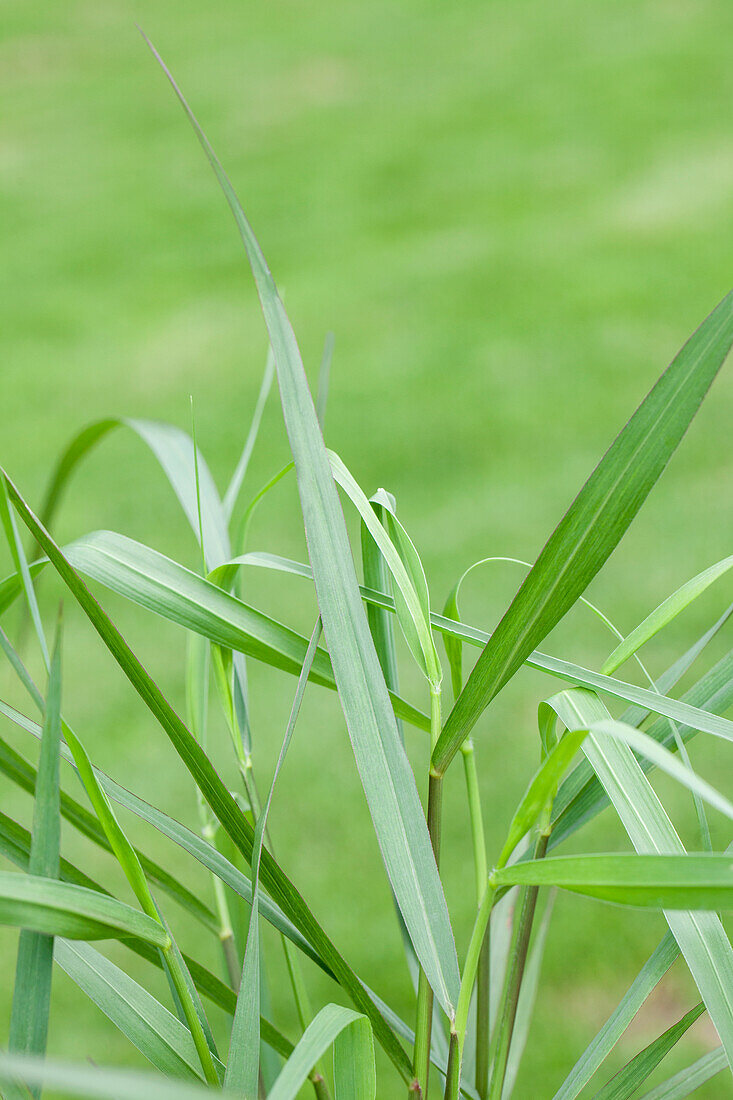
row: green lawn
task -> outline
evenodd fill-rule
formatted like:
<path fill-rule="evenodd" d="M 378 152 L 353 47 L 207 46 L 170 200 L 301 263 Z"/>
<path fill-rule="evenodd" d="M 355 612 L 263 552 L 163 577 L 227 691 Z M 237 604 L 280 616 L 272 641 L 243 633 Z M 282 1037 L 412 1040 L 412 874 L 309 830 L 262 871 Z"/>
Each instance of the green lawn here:
<path fill-rule="evenodd" d="M 584 0 L 417 3 L 192 3 L 79 0 L 54 4 L 5 0 L 0 13 L 0 240 L 2 244 L 2 462 L 35 503 L 62 443 L 88 420 L 118 413 L 189 424 L 189 393 L 194 395 L 199 443 L 223 487 L 238 455 L 257 393 L 266 350 L 264 327 L 234 225 L 185 119 L 134 27 L 140 21 L 175 73 L 235 183 L 281 288 L 313 380 L 327 330 L 337 334 L 326 435 L 368 491 L 389 487 L 424 560 L 437 609 L 464 567 L 489 553 L 532 558 L 607 444 L 686 337 L 731 286 L 733 7 L 724 0 Z M 336 700 L 312 688 L 273 804 L 272 826 L 279 857 L 354 968 L 401 1013 L 411 1013 L 410 989 L 382 867 Z M 733 384 L 730 367 L 720 378 L 681 451 L 590 595 L 626 630 L 687 577 L 730 552 Z M 517 1098 L 549 1098 L 661 935 L 662 919 L 560 898 L 550 933 L 542 993 Z M 111 661 L 68 603 L 64 709 L 102 766 L 191 825 L 197 820 L 191 781 Z M 195 545 L 158 470 L 137 441 L 120 433 L 100 448 L 74 481 L 56 528 L 65 540 L 97 527 L 119 530 L 195 566 Z M 558 684 L 528 671 L 517 677 L 475 732 L 492 854 L 537 753 L 536 704 Z M 58 976 L 50 1050 L 103 1063 L 141 1063 L 135 1052 Z M 445 886 L 463 952 L 472 914 L 474 878 L 458 767 L 448 780 Z M 184 637 L 101 594 L 170 698 L 182 707 Z M 257 766 L 264 786 L 279 746 L 295 684 L 288 676 L 252 669 Z M 251 546 L 302 558 L 295 487 L 285 481 L 257 516 Z M 620 1048 L 614 1068 L 693 1003 L 690 981 L 679 963 Z M 649 653 L 658 672 L 708 626 L 730 596 L 731 583 L 706 595 Z M 464 593 L 465 618 L 490 629 L 518 583 L 508 567 L 477 574 Z M 304 584 L 252 576 L 251 601 L 307 631 L 314 615 Z M 598 625 L 577 609 L 545 646 L 555 654 L 599 662 L 610 646 Z M 276 396 L 272 396 L 246 488 L 251 494 L 288 459 Z M 733 776 L 721 746 L 700 741 L 693 759 L 728 794 Z M 67 832 L 63 841 L 89 872 L 114 883 L 107 861 Z M 710 1027 L 701 1020 L 668 1061 L 669 1068 L 711 1047 Z M 273 944 L 274 1015 L 294 1035 L 295 1023 Z M 0 1000 L 7 1017 L 17 937 L 3 932 Z M 168 847 L 145 842 L 207 891 L 207 878 Z M 2 782 L 2 805 L 28 820 L 29 802 Z M 235 782 L 223 730 L 217 726 L 221 772 Z M 408 747 L 422 776 L 426 747 L 412 733 Z M 583 846 L 609 831 L 624 839 L 606 814 Z M 690 807 L 684 802 L 677 821 L 694 844 Z M 405 673 L 405 692 L 425 706 L 417 678 Z M 313 974 L 313 998 L 334 997 L 334 989 Z M 44 606 L 51 615 L 60 589 L 44 583 Z M 715 840 L 727 845 L 726 827 L 714 819 Z M 18 698 L 3 668 L 3 697 Z M 697 1095 L 719 1098 L 722 1079 Z M 379 1097 L 404 1095 L 396 1080 Z"/>

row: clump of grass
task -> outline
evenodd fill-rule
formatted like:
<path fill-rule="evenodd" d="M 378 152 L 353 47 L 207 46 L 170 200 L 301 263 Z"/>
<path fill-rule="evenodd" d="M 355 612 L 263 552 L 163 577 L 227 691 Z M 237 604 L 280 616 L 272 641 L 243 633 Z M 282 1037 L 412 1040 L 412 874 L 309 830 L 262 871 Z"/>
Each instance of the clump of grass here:
<path fill-rule="evenodd" d="M 0 739 L 0 771 L 35 797 L 32 831 L 0 813 L 0 851 L 20 872 L 0 872 L 0 921 L 21 928 L 7 1053 L 0 1056 L 5 1096 L 39 1096 L 43 1085 L 90 1097 L 194 1098 L 220 1091 L 249 1100 L 295 1098 L 308 1083 L 318 1099 L 367 1100 L 376 1097 L 375 1042 L 383 1049 L 408 1095 L 505 1100 L 513 1094 L 530 1026 L 554 891 L 561 889 L 604 901 L 664 912 L 670 930 L 553 1096 L 573 1100 L 596 1078 L 616 1043 L 679 953 L 684 955 L 701 1000 L 600 1088 L 596 1097 L 634 1097 L 692 1023 L 707 1011 L 722 1045 L 645 1095 L 682 1098 L 733 1063 L 733 952 L 718 913 L 733 907 L 731 855 L 712 851 L 706 808 L 733 819 L 733 804 L 692 769 L 686 745 L 699 732 L 731 741 L 733 724 L 722 715 L 733 700 L 733 656 L 700 674 L 681 700 L 670 693 L 728 621 L 731 608 L 656 681 L 647 671 L 640 651 L 733 564 L 733 557 L 716 563 L 682 586 L 625 636 L 595 607 L 614 637 L 600 672 L 542 653 L 536 648 L 577 601 L 615 548 L 681 440 L 733 342 L 733 294 L 724 299 L 688 341 L 624 427 L 550 536 L 525 578 L 492 635 L 461 621 L 458 607 L 463 574 L 437 615 L 417 550 L 384 489 L 369 498 L 322 437 L 332 342 L 327 340 L 316 407 L 312 399 L 295 337 L 261 250 L 228 179 L 165 66 L 235 216 L 260 298 L 271 348 L 249 434 L 228 488 L 221 495 L 194 438 L 171 426 L 111 418 L 86 427 L 62 454 L 38 517 L 3 470 L 0 479 L 0 512 L 15 571 L 0 584 L 0 615 L 22 595 L 48 677 L 45 693 L 37 687 L 6 631 L 0 629 L 1 647 L 39 714 L 39 721 L 0 701 L 4 717 L 41 742 L 39 769 Z M 274 787 L 294 732 L 303 695 L 311 683 L 337 691 L 387 874 L 415 988 L 415 1023 L 401 1020 L 352 969 L 276 858 L 266 830 Z M 198 835 L 96 769 L 62 711 L 62 629 L 49 647 L 34 585 L 47 566 L 57 573 L 186 766 L 196 785 L 201 827 Z M 73 469 L 107 433 L 122 426 L 139 435 L 160 463 L 199 543 L 199 573 L 123 535 L 98 530 L 61 549 L 51 535 L 56 510 Z M 498 693 L 526 663 L 565 683 L 538 706 L 538 765 L 495 853 L 486 850 L 473 730 Z M 44 1058 L 55 963 L 152 1064 L 148 1074 L 54 1063 Z M 187 722 L 178 716 L 89 589 L 89 579 L 187 630 Z M 474 862 L 465 889 L 475 898 L 476 918 L 466 954 L 459 960 L 440 874 L 443 776 L 459 752 L 463 761 Z M 291 713 L 266 799 L 261 802 L 247 687 L 247 662 L 255 660 L 296 677 Z M 247 549 L 248 520 L 267 492 L 294 469 L 310 561 L 305 563 Z M 314 586 L 319 614 L 309 639 L 241 599 L 240 576 L 248 568 L 296 575 Z M 276 374 L 292 458 L 234 519 L 262 414 Z M 260 927 L 265 922 L 279 932 L 301 1032 L 294 1043 L 263 1015 Z M 130 810 L 208 868 L 211 899 L 200 899 L 173 867 L 163 867 L 130 844 L 114 805 Z M 112 896 L 60 854 L 60 818 L 114 856 L 133 892 L 137 907 Z M 701 851 L 687 853 L 646 774 L 658 767 L 695 797 Z M 555 852 L 610 803 L 629 836 L 630 851 L 568 855 Z M 165 1005 L 91 944 L 113 938 L 167 974 L 171 996 Z M 207 753 L 209 691 L 218 699 L 239 772 L 240 789 L 233 794 L 222 783 Z M 170 905 L 184 909 L 219 945 L 224 981 L 178 946 Z M 400 695 L 395 625 L 426 683 L 421 706 Z M 327 973 L 351 1005 L 311 1006 L 307 979 L 313 965 Z M 405 751 L 406 725 L 425 738 L 428 766 L 416 777 Z M 342 506 L 360 516 L 363 584 L 359 583 Z M 92 812 L 60 788 L 61 761 L 77 771 Z M 232 1023 L 220 1052 L 203 1001 L 222 1007 Z M 614 674 L 633 658 L 645 679 L 643 688 Z M 466 677 L 463 665 L 465 644 L 481 651 Z M 25 553 L 20 524 L 32 536 L 33 556 Z M 441 638 L 452 691 L 446 692 Z"/>

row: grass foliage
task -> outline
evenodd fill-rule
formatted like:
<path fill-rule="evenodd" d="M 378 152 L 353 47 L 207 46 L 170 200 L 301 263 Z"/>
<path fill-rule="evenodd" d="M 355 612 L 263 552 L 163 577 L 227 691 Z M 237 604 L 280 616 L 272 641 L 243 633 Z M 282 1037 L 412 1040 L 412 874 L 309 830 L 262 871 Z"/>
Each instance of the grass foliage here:
<path fill-rule="evenodd" d="M 594 605 L 613 638 L 599 670 L 537 650 L 576 603 L 621 540 L 682 439 L 733 343 L 733 293 L 722 300 L 682 348 L 597 464 L 531 566 L 506 558 L 526 574 L 492 634 L 461 620 L 458 599 L 464 573 L 438 615 L 418 550 L 399 517 L 395 497 L 381 489 L 370 499 L 323 437 L 333 342 L 328 339 L 314 402 L 295 335 L 267 264 L 228 178 L 178 87 L 161 60 L 234 215 L 262 307 L 270 351 L 240 459 L 222 494 L 193 435 L 169 425 L 112 417 L 85 427 L 63 452 L 37 512 L 4 470 L 0 472 L 0 516 L 14 569 L 0 585 L 0 645 L 35 714 L 0 700 L 3 719 L 41 742 L 38 768 L 2 739 L 0 772 L 35 798 L 32 831 L 0 814 L 0 852 L 17 870 L 0 872 L 0 922 L 20 929 L 7 1051 L 0 1054 L 1 1090 L 11 1100 L 51 1090 L 91 1097 L 197 1098 L 219 1091 L 248 1100 L 293 1100 L 305 1088 L 319 1100 L 373 1100 L 401 1081 L 406 1095 L 509 1100 L 527 1047 L 556 891 L 664 914 L 669 931 L 558 1088 L 553 1099 L 638 1097 L 656 1072 L 650 1097 L 684 1097 L 718 1074 L 728 1090 L 733 1054 L 733 952 L 720 914 L 733 909 L 733 865 L 729 852 L 713 851 L 708 812 L 733 820 L 733 804 L 693 768 L 687 746 L 695 735 L 714 738 L 721 754 L 732 739 L 733 664 L 729 656 L 708 668 L 706 647 L 727 625 L 730 608 L 659 678 L 647 674 L 643 649 L 731 568 L 732 557 L 711 565 L 673 593 L 624 636 Z M 303 697 L 320 686 L 336 692 L 384 866 L 415 994 L 411 1017 L 405 1020 L 371 988 L 369 972 L 357 973 L 328 931 L 331 913 L 298 890 L 298 867 L 284 870 L 268 828 L 276 782 L 293 738 Z M 98 769 L 64 715 L 63 615 L 51 641 L 35 594 L 44 571 L 54 571 L 164 735 L 196 785 L 198 834 Z M 54 536 L 57 510 L 72 473 L 105 437 L 122 427 L 135 434 L 156 458 L 199 544 L 201 566 L 195 571 L 122 534 L 98 530 L 61 547 Z M 495 851 L 488 847 L 478 774 L 486 710 L 525 664 L 554 678 L 537 704 L 537 765 Z M 45 1059 L 55 963 L 151 1064 L 147 1074 Z M 182 629 L 188 640 L 186 721 L 180 717 L 88 584 L 134 603 L 155 632 L 155 615 Z M 700 994 L 681 1017 L 612 1073 L 606 1059 L 680 954 Z M 289 475 L 296 479 L 309 562 L 249 549 L 249 520 L 270 491 Z M 293 702 L 266 798 L 248 689 L 248 669 L 255 661 L 277 671 L 272 683 Z M 298 577 L 313 588 L 318 613 L 310 638 L 243 598 L 243 577 Z M 292 459 L 244 506 L 241 499 L 262 416 L 276 379 Z M 443 783 L 456 755 L 463 760 L 471 853 L 445 850 Z M 61 853 L 61 821 L 108 853 L 119 871 L 111 894 Z M 161 862 L 126 835 L 120 808 L 137 815 L 156 842 L 164 836 L 205 868 L 211 880 L 207 897 L 186 876 L 183 858 Z M 690 1026 L 705 1013 L 714 1025 L 721 1047 L 662 1081 L 656 1071 Z M 460 856 L 476 917 L 467 943 L 459 951 L 439 866 Z M 694 803 L 698 843 L 688 852 L 649 777 L 661 772 Z M 266 955 L 282 951 L 298 1034 L 271 1016 Z M 587 826 L 609 805 L 629 838 L 625 850 L 583 850 Z M 237 789 L 229 790 L 211 759 L 209 697 L 215 700 L 237 770 Z M 168 982 L 147 988 L 132 975 L 130 952 L 148 961 Z M 34 645 L 47 675 L 41 689 L 26 668 L 25 651 Z M 331 983 L 331 1000 L 312 1004 L 314 967 Z M 66 793 L 67 767 L 77 774 L 88 806 Z M 149 768 L 166 768 L 164 743 L 149 747 Z M 403 697 L 399 681 L 404 681 L 423 685 L 415 703 Z M 17 638 L 6 622 L 17 605 L 25 608 Z M 418 769 L 405 747 L 415 740 L 425 748 Z M 98 940 L 120 942 L 113 959 L 98 949 Z M 481 651 L 466 676 L 466 644 Z M 210 948 L 215 950 L 223 979 L 208 966 Z M 691 682 L 681 697 L 671 694 L 684 675 Z"/>

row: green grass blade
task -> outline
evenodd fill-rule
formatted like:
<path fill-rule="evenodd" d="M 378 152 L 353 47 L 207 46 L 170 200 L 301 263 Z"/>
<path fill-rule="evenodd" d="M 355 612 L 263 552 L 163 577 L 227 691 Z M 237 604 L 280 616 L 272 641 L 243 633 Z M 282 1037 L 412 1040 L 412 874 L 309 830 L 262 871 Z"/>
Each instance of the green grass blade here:
<path fill-rule="evenodd" d="M 517 863 L 493 872 L 498 885 L 524 885 L 553 886 L 616 904 L 653 909 L 728 910 L 733 908 L 733 880 L 730 855 L 699 853 L 679 855 L 641 855 L 630 853 L 607 853 L 572 856 L 557 856 Z"/>
<path fill-rule="evenodd" d="M 253 830 L 196 740 L 169 704 L 108 617 L 96 602 L 46 530 L 40 524 L 14 486 L 9 484 L 13 504 L 34 538 L 42 548 L 130 682 L 157 720 L 185 764 L 215 815 L 247 861 L 252 852 Z M 410 1072 L 409 1060 L 364 987 L 334 946 L 294 886 L 269 854 L 264 852 L 262 867 L 263 885 L 331 969 L 337 980 L 372 1023 L 375 1036 L 400 1072 L 408 1079 Z"/>
<path fill-rule="evenodd" d="M 200 1065 L 192 1037 L 187 1028 L 161 1004 L 127 974 L 88 944 L 59 940 L 56 946 L 56 962 L 65 972 L 156 1069 L 168 1076 L 200 1080 Z"/>
<path fill-rule="evenodd" d="M 727 1059 L 721 1047 L 701 1057 L 694 1063 L 643 1095 L 639 1100 L 683 1100 L 727 1067 Z"/>
<path fill-rule="evenodd" d="M 552 1100 L 576 1100 L 581 1091 L 611 1052 L 648 997 L 679 955 L 679 949 L 671 932 L 667 932 L 654 952 L 647 961 L 615 1009 L 578 1060 L 568 1076 L 555 1094 Z"/>
<path fill-rule="evenodd" d="M 58 879 L 60 866 L 60 795 L 59 772 L 61 725 L 61 633 L 59 629 L 50 669 L 45 719 L 42 734 L 29 863 L 29 874 L 52 880 Z M 9 1034 L 9 1049 L 15 1053 L 44 1054 L 47 1042 L 54 952 L 54 940 L 52 935 L 24 928 L 20 932 Z"/>
<path fill-rule="evenodd" d="M 668 1029 L 638 1054 L 605 1086 L 597 1092 L 594 1100 L 629 1100 L 633 1096 L 679 1040 L 704 1011 L 704 1004 L 699 1004 Z"/>
<path fill-rule="evenodd" d="M 319 618 L 312 634 L 297 687 L 286 730 L 266 801 L 257 819 L 254 836 L 251 860 L 252 880 L 252 902 L 237 1007 L 231 1033 L 228 1063 L 224 1082 L 225 1087 L 242 1094 L 246 1100 L 257 1100 L 259 1072 L 259 1042 L 260 989 L 259 920 L 258 911 L 260 891 L 259 873 L 266 826 L 276 783 L 293 736 L 303 697 L 321 633 L 321 623 Z"/>
<path fill-rule="evenodd" d="M 603 664 L 601 671 L 609 676 L 615 671 L 710 587 L 719 578 L 733 567 L 733 555 L 718 562 L 684 584 L 652 611 L 612 652 Z"/>
<path fill-rule="evenodd" d="M 393 712 L 361 602 L 346 527 L 295 337 L 262 253 L 230 183 L 173 78 L 157 56 L 193 126 L 235 217 L 253 272 L 277 366 L 283 412 L 295 466 L 318 602 L 343 710 L 386 869 L 421 965 L 446 1013 L 451 1016 L 460 984 L 455 946 L 447 908 L 415 782 L 398 733 Z"/>
<path fill-rule="evenodd" d="M 124 426 L 136 434 L 148 447 L 160 465 L 181 505 L 195 536 L 199 539 L 198 508 L 194 475 L 194 449 L 190 436 L 175 426 L 156 422 L 125 418 L 106 418 L 88 426 L 72 439 L 58 461 L 39 514 L 43 525 L 50 528 L 68 482 L 77 465 L 94 447 L 112 431 Z M 211 473 L 199 450 L 198 459 L 202 520 L 206 557 L 210 569 L 231 556 L 226 516 Z"/>
<path fill-rule="evenodd" d="M 53 936 L 57 935 L 75 939 L 121 938 L 127 936 L 136 936 L 156 946 L 165 947 L 168 943 L 168 936 L 160 925 L 146 915 L 111 897 L 91 890 L 36 875 L 0 872 L 0 923 L 27 928 Z"/>
<path fill-rule="evenodd" d="M 10 509 L 6 481 L 0 476 L 0 516 L 17 575 L 24 593 L 41 651 L 46 670 L 50 669 L 50 659 L 28 563 L 22 545 L 15 518 Z"/>
<path fill-rule="evenodd" d="M 592 734 L 584 741 L 583 750 L 607 792 L 637 852 L 684 853 L 684 848 L 673 826 L 630 749 L 616 740 Z M 733 1057 L 733 950 L 719 918 L 713 913 L 666 911 L 665 916 L 683 954 L 730 1061 Z M 571 695 L 572 701 L 559 716 L 568 728 L 587 726 L 610 717 L 602 703 L 587 692 L 576 692 Z"/>
<path fill-rule="evenodd" d="M 555 795 L 560 779 L 569 766 L 573 758 L 578 751 L 588 731 L 574 730 L 567 732 L 551 751 L 530 783 L 515 813 L 497 863 L 498 867 L 503 867 L 520 841 L 549 807 Z"/>
<path fill-rule="evenodd" d="M 320 1011 L 306 1030 L 286 1063 L 269 1095 L 268 1100 L 295 1100 L 312 1067 L 335 1041 L 344 1029 L 357 1025 L 363 1021 L 369 1026 L 364 1017 L 349 1009 L 330 1003 Z M 374 1092 L 369 1096 L 366 1092 L 351 1094 L 369 1100 L 373 1100 Z M 360 1056 L 360 1064 L 364 1073 L 366 1059 Z"/>
<path fill-rule="evenodd" d="M 363 1017 L 343 1029 L 336 1038 L 333 1045 L 334 1085 L 335 1100 L 376 1100 L 376 1077 L 373 1036 L 368 1020 Z"/>
<path fill-rule="evenodd" d="M 610 447 L 550 537 L 520 589 L 487 644 L 448 718 L 432 758 L 435 770 L 442 774 L 484 709 L 576 601 L 615 548 L 674 452 L 728 353 L 733 337 L 733 292 L 720 303 L 681 350 Z"/>
<path fill-rule="evenodd" d="M 245 477 L 258 435 L 264 410 L 272 385 L 275 374 L 275 366 L 271 348 L 268 348 L 265 368 L 261 385 L 247 438 L 237 465 L 223 499 L 223 508 L 226 519 L 230 520 L 235 506 Z"/>

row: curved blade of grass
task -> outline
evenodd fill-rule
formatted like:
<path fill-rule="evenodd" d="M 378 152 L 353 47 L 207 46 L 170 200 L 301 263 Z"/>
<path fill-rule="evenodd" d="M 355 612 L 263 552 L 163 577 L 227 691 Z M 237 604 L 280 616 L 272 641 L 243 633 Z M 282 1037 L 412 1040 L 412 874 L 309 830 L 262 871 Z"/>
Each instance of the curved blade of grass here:
<path fill-rule="evenodd" d="M 58 879 L 60 866 L 60 821 L 59 770 L 61 727 L 61 632 L 59 628 L 50 669 L 46 713 L 42 734 L 29 863 L 30 874 L 49 879 Z M 51 935 L 22 928 L 19 940 L 8 1044 L 12 1053 L 45 1054 L 47 1042 L 55 939 Z"/>
<path fill-rule="evenodd" d="M 36 875 L 0 872 L 0 923 L 28 928 L 52 936 L 56 935 L 77 939 L 122 938 L 126 936 L 136 936 L 156 946 L 165 947 L 168 943 L 168 936 L 161 926 L 146 915 L 115 899 L 91 890 Z"/>
<path fill-rule="evenodd" d="M 321 631 L 320 617 L 312 634 L 299 679 L 286 730 L 266 801 L 256 823 L 251 860 L 252 882 L 252 900 L 237 1008 L 233 1022 L 225 1081 L 225 1087 L 242 1094 L 246 1100 L 257 1100 L 259 1073 L 260 966 L 258 909 L 260 892 L 259 875 L 264 836 L 275 785 L 291 742 Z"/>
<path fill-rule="evenodd" d="M 583 761 L 561 785 L 553 810 L 553 831 L 549 847 L 555 847 L 606 806 L 609 800 L 602 786 L 587 761 Z M 685 701 L 706 712 L 720 714 L 733 705 L 733 651 L 731 651 L 690 688 L 684 697 Z M 676 739 L 667 719 L 659 719 L 648 728 L 648 736 L 674 753 L 677 748 Z M 681 740 L 686 743 L 697 734 L 697 726 L 683 725 L 677 729 Z M 639 762 L 643 771 L 648 772 L 653 768 L 652 760 L 643 756 Z"/>
<path fill-rule="evenodd" d="M 619 699 L 631 704 L 644 714 L 654 713 L 727 740 L 733 740 L 733 722 L 686 702 L 601 674 L 578 665 L 535 650 L 524 662 L 528 667 L 545 672 L 554 677 Z M 235 559 L 229 565 L 251 565 L 285 572 L 312 580 L 312 571 L 308 565 L 263 552 L 251 552 Z M 491 635 L 476 627 L 431 612 L 431 625 L 443 634 L 479 647 L 486 645 Z M 395 613 L 394 599 L 385 593 L 360 586 L 360 594 L 365 602 Z M 713 633 L 726 621 L 731 613 L 729 609 L 713 628 Z M 697 646 L 702 640 L 693 649 L 692 659 L 699 653 Z M 709 640 L 710 630 L 704 640 Z"/>
<path fill-rule="evenodd" d="M 595 1095 L 595 1100 L 629 1100 L 637 1091 L 689 1028 L 705 1010 L 702 1003 L 692 1009 L 638 1054 L 625 1066 Z"/>
<path fill-rule="evenodd" d="M 449 1018 L 461 984 L 454 941 L 446 904 L 414 778 L 398 734 L 395 719 L 361 602 L 345 523 L 295 337 L 263 255 L 231 185 L 184 98 L 157 52 L 153 50 L 192 124 L 232 210 L 250 261 L 276 362 L 285 423 L 295 464 L 304 523 L 320 612 L 345 718 L 387 873 L 424 972 Z"/>
<path fill-rule="evenodd" d="M 648 734 L 618 721 L 601 719 L 593 723 L 586 732 L 593 732 L 599 736 L 619 740 L 632 749 L 637 756 L 645 758 L 653 766 L 663 771 L 700 798 L 733 821 L 733 804 L 711 785 L 702 779 L 676 756 Z M 541 705 L 540 712 L 546 709 L 558 712 L 563 710 L 566 705 L 573 706 L 572 693 L 562 692 Z M 574 730 L 580 736 L 583 730 Z M 569 701 L 564 697 L 571 696 Z"/>
<path fill-rule="evenodd" d="M 376 1100 L 376 1074 L 373 1036 L 368 1020 L 363 1017 L 340 1031 L 333 1044 L 334 1100 Z"/>
<path fill-rule="evenodd" d="M 636 850 L 645 853 L 684 853 L 684 846 L 630 749 L 625 745 L 604 735 L 592 733 L 583 743 L 583 750 L 607 792 Z M 715 913 L 666 911 L 665 917 L 685 959 L 731 1063 L 733 1056 L 733 950 L 719 918 Z M 610 716 L 599 699 L 586 691 L 567 692 L 559 716 L 568 728 L 585 727 Z"/>
<path fill-rule="evenodd" d="M 160 465 L 181 505 L 195 536 L 199 540 L 199 517 L 194 475 L 194 449 L 190 436 L 179 428 L 168 424 L 129 418 L 106 418 L 89 425 L 70 441 L 58 462 L 39 513 L 43 526 L 50 528 L 70 477 L 81 460 L 110 432 L 121 427 L 128 427 L 147 445 Z M 200 451 L 197 456 L 205 555 L 211 569 L 231 556 L 226 516 L 211 473 Z"/>
<path fill-rule="evenodd" d="M 370 502 L 338 455 L 329 451 L 327 455 L 334 480 L 345 492 L 358 511 L 364 524 L 379 548 L 395 582 L 395 611 L 408 645 L 424 675 L 436 689 L 441 685 L 442 673 L 430 626 L 427 582 L 415 549 L 405 532 L 403 541 L 395 524 L 392 528 L 400 541 L 399 548 L 382 525 Z M 387 513 L 388 521 L 391 514 L 387 505 L 388 498 L 386 494 L 378 501 Z"/>
<path fill-rule="evenodd" d="M 111 621 L 94 599 L 46 530 L 40 524 L 14 486 L 9 482 L 10 495 L 15 508 L 125 674 L 169 738 L 214 813 L 245 859 L 250 859 L 254 831 L 198 743 L 172 708 Z M 262 865 L 262 884 L 334 973 L 337 980 L 372 1023 L 375 1036 L 404 1078 L 409 1080 L 410 1068 L 409 1059 L 382 1017 L 373 1000 L 316 920 L 304 900 L 273 858 L 264 850 Z"/>
<path fill-rule="evenodd" d="M 56 946 L 56 962 L 111 1021 L 154 1066 L 167 1076 L 201 1080 L 197 1053 L 190 1032 L 178 1019 L 127 974 L 88 944 L 59 940 Z M 223 1074 L 224 1066 L 218 1065 Z"/>
<path fill-rule="evenodd" d="M 271 348 L 268 348 L 266 363 L 261 385 L 247 438 L 241 455 L 223 499 L 223 509 L 226 520 L 230 520 L 246 474 L 259 431 L 263 413 L 272 385 L 275 374 L 275 366 Z"/>
<path fill-rule="evenodd" d="M 231 1095 L 198 1083 L 179 1080 L 168 1080 L 157 1075 L 124 1069 L 110 1069 L 61 1062 L 29 1056 L 11 1055 L 0 1052 L 0 1079 L 4 1082 L 17 1077 L 32 1085 L 43 1086 L 77 1097 L 89 1097 L 95 1100 L 149 1100 L 211 1100 L 214 1096 L 226 1097 Z"/>
<path fill-rule="evenodd" d="M 679 949 L 671 932 L 667 932 L 654 952 L 644 965 L 616 1008 L 578 1060 L 568 1076 L 555 1094 L 552 1100 L 575 1100 L 579 1094 L 615 1046 L 650 994 L 679 955 Z"/>
<path fill-rule="evenodd" d="M 603 664 L 601 670 L 605 675 L 610 675 L 622 665 L 696 599 L 705 592 L 708 587 L 733 567 L 733 556 L 729 556 L 699 574 L 684 584 L 666 599 L 629 634 L 621 642 L 612 652 Z"/>
<path fill-rule="evenodd" d="M 433 756 L 433 769 L 441 775 L 485 708 L 575 602 L 611 554 L 670 459 L 728 353 L 733 339 L 733 292 L 720 303 L 681 350 L 610 447 L 550 537 L 477 662 L 445 724 Z"/>
<path fill-rule="evenodd" d="M 622 905 L 656 909 L 728 910 L 733 907 L 733 861 L 730 856 L 713 853 L 687 853 L 683 855 L 642 855 L 631 853 L 596 853 L 588 855 L 557 856 L 515 863 L 509 867 L 496 869 L 493 874 L 498 885 L 525 885 L 552 886 Z"/>
<path fill-rule="evenodd" d="M 503 867 L 520 841 L 539 819 L 552 802 L 560 780 L 587 735 L 588 730 L 573 730 L 566 733 L 551 751 L 531 781 L 515 813 L 497 863 L 497 867 Z"/>
<path fill-rule="evenodd" d="M 373 1050 L 371 1076 L 369 1072 L 369 1058 L 365 1049 L 371 1041 L 371 1029 L 365 1017 L 349 1009 L 330 1003 L 322 1009 L 307 1028 L 284 1067 L 269 1095 L 268 1100 L 295 1100 L 312 1067 L 346 1028 L 356 1027 L 360 1030 L 355 1041 L 358 1047 L 358 1063 L 353 1067 L 361 1070 L 361 1091 L 341 1093 L 343 1100 L 372 1100 L 376 1096 L 375 1088 L 370 1092 L 366 1086 L 374 1081 L 373 1060 Z M 371 1081 L 365 1080 L 370 1075 Z"/>
<path fill-rule="evenodd" d="M 720 1047 L 704 1055 L 692 1064 L 643 1095 L 639 1100 L 683 1100 L 727 1067 L 727 1061 L 724 1050 Z"/>

